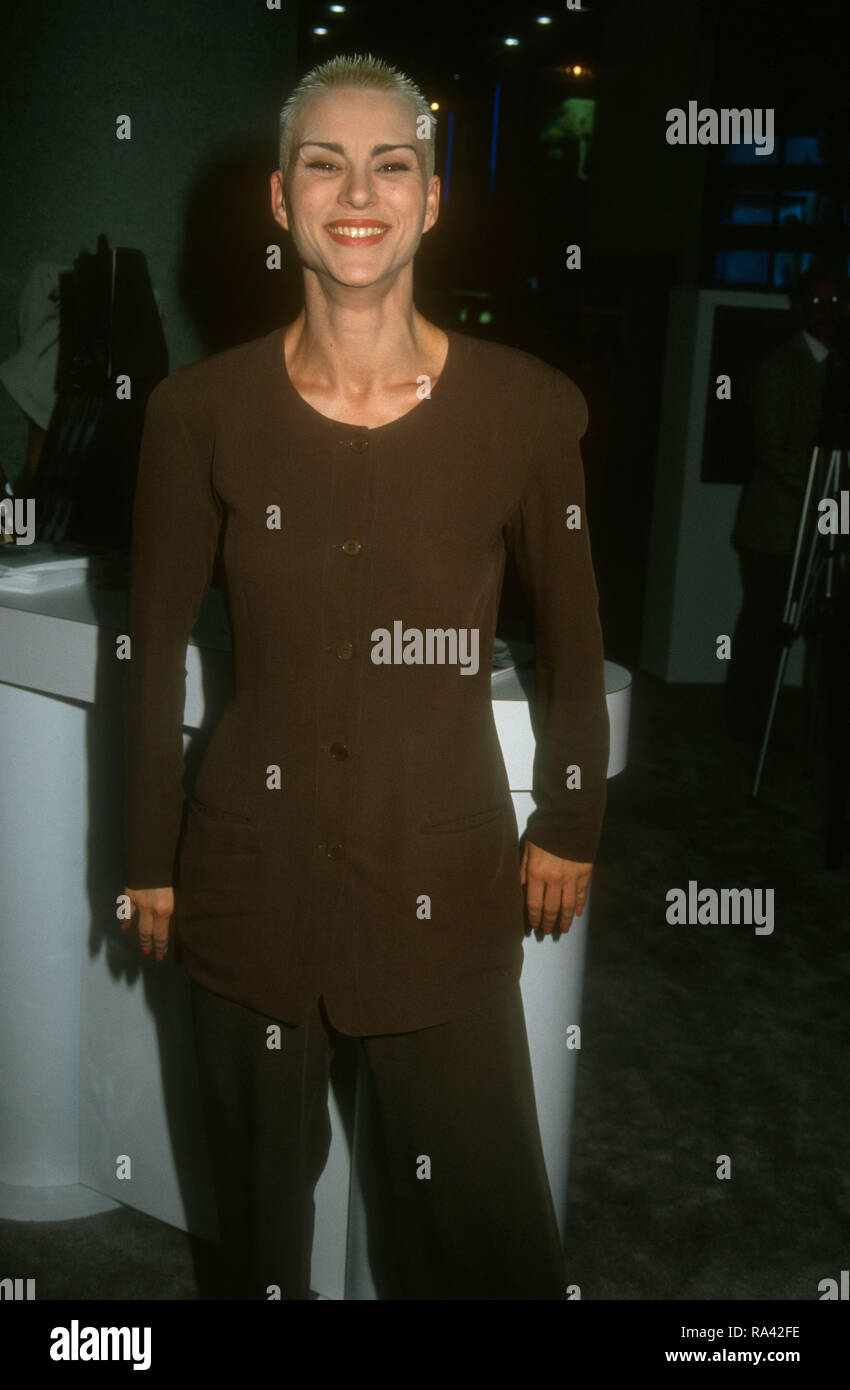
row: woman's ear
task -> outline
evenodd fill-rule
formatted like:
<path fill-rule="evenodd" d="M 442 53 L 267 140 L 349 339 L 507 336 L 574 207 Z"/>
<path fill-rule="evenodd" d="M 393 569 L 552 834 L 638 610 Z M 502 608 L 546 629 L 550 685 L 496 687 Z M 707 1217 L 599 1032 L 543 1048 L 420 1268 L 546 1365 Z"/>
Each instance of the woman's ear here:
<path fill-rule="evenodd" d="M 271 207 L 274 218 L 284 229 L 289 230 L 285 202 L 285 191 L 281 170 L 273 171 L 270 177 Z"/>

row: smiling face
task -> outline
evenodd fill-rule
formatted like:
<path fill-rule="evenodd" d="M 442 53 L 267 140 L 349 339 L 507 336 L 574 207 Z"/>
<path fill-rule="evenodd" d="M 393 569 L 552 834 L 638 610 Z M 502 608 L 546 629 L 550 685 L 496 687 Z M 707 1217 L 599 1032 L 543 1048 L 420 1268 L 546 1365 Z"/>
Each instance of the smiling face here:
<path fill-rule="evenodd" d="M 277 221 L 290 231 L 303 266 L 346 286 L 363 287 L 391 277 L 412 261 L 422 236 L 438 218 L 440 178 L 434 176 L 426 183 L 423 150 L 416 134 L 416 112 L 410 103 L 393 93 L 347 87 L 313 97 L 302 107 L 293 136 L 292 159 L 282 184 L 279 173 L 272 176 L 273 207 L 285 189 L 283 203 L 275 213 Z"/>

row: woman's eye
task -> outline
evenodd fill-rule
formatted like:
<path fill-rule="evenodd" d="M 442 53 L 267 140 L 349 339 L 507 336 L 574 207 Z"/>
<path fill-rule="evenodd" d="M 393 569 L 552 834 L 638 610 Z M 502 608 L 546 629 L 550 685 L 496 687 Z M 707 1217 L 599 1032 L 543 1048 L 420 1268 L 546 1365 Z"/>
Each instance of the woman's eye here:
<path fill-rule="evenodd" d="M 379 167 L 381 171 L 408 171 L 410 166 L 403 162 L 389 162 Z M 326 169 L 335 170 L 339 167 L 329 161 L 314 160 L 307 163 L 307 167 L 311 169 Z"/>

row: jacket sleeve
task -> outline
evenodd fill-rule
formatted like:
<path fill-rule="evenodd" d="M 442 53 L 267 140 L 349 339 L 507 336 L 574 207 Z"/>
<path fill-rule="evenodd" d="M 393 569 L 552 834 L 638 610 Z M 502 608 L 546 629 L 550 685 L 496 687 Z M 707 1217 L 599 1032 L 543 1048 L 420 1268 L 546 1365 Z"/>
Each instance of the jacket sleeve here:
<path fill-rule="evenodd" d="M 527 840 L 548 852 L 573 861 L 591 863 L 595 859 L 604 814 L 609 747 L 609 728 L 604 675 L 604 652 L 585 507 L 585 479 L 579 444 L 589 420 L 585 396 L 567 376 L 553 369 L 521 499 L 504 532 L 534 613 L 536 653 L 536 692 L 530 710 L 535 742 L 533 791 L 536 807 L 527 824 Z M 580 768 L 580 786 L 568 786 L 568 768 Z M 568 527 L 568 508 L 571 519 L 579 518 L 580 527 Z"/>
<path fill-rule="evenodd" d="M 132 520 L 129 617 L 130 657 L 123 668 L 124 772 L 123 866 L 125 886 L 134 889 L 171 886 L 174 882 L 174 859 L 181 826 L 184 798 L 183 721 L 186 684 L 186 649 L 204 594 L 210 584 L 223 511 L 212 484 L 212 433 L 204 418 L 188 417 L 172 378 L 167 378 L 150 394 L 144 421 Z"/>

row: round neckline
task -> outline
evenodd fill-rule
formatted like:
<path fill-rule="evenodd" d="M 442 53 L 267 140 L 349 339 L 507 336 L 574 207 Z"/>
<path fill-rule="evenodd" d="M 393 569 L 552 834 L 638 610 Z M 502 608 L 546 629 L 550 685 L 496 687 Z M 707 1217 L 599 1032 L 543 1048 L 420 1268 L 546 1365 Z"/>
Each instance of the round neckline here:
<path fill-rule="evenodd" d="M 457 343 L 462 336 L 451 329 L 443 328 L 448 340 L 448 350 L 438 379 L 431 391 L 430 397 L 425 397 L 403 414 L 381 425 L 372 427 L 339 420 L 325 415 L 310 404 L 298 391 L 289 373 L 285 350 L 285 335 L 288 325 L 274 332 L 279 344 L 279 359 L 282 359 L 284 388 L 301 409 L 330 428 L 347 432 L 356 431 L 371 436 L 399 426 L 417 413 L 423 405 L 432 403 L 437 396 L 446 394 L 443 388 L 448 374 L 453 373 L 457 355 Z"/>

